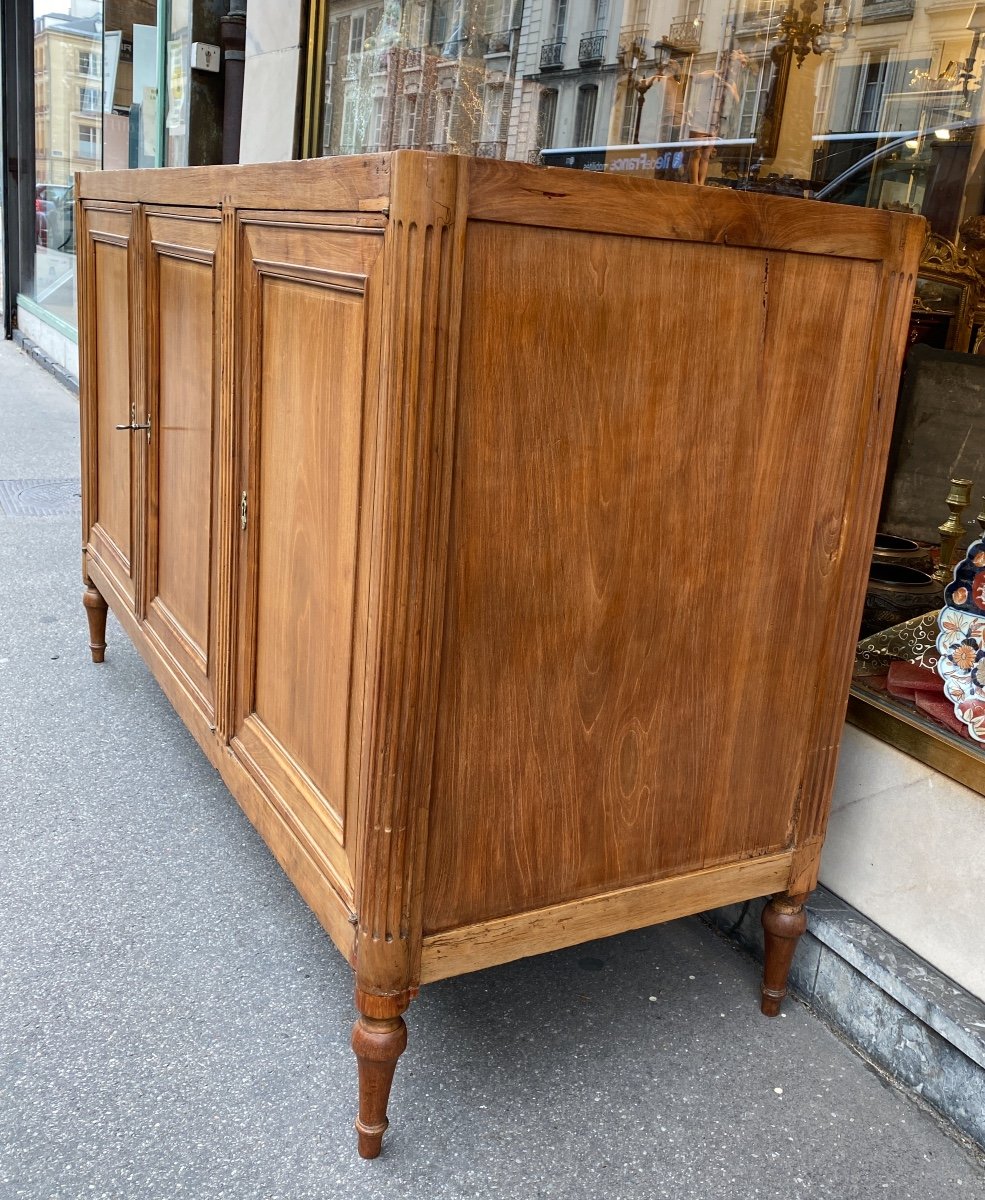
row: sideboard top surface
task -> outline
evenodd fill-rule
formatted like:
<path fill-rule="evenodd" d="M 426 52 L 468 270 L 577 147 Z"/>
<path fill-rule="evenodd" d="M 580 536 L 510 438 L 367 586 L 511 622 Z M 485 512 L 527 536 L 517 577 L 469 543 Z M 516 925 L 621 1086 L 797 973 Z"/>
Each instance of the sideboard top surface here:
<path fill-rule="evenodd" d="M 923 218 L 883 211 L 631 177 L 412 151 L 259 164 L 80 173 L 77 191 L 83 202 L 144 203 L 305 211 L 399 214 L 405 195 L 413 205 L 420 201 L 420 180 L 457 175 L 468 218 L 778 250 L 878 261 L 898 258 L 910 230 L 925 230 Z"/>

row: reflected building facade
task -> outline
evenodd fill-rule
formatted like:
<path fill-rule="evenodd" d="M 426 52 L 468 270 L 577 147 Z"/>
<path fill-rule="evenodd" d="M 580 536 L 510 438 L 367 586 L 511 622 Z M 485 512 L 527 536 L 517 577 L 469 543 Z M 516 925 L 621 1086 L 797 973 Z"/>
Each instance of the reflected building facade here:
<path fill-rule="evenodd" d="M 54 15 L 46 15 L 36 19 L 34 44 L 36 183 L 69 186 L 75 172 L 98 169 L 101 157 L 102 71 L 102 30 L 97 19 Z"/>
<path fill-rule="evenodd" d="M 329 153 L 363 153 L 405 148 L 417 148 L 504 158 L 517 68 L 520 7 L 509 0 L 446 2 L 427 0 L 371 6 L 346 1 L 332 6 L 326 58 L 322 148 Z"/>

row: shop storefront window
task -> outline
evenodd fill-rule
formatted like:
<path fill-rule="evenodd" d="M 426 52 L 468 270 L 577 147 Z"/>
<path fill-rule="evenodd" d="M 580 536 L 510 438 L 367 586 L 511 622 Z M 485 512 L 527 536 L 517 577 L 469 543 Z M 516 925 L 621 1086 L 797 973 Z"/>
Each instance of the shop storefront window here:
<path fill-rule="evenodd" d="M 980 111 L 985 5 L 938 6 L 927 0 L 857 0 L 788 6 L 776 0 L 494 0 L 386 0 L 381 4 L 339 0 L 327 4 L 324 62 L 319 68 L 320 153 L 351 153 L 413 147 L 587 169 L 636 173 L 698 183 L 929 212 L 936 232 L 953 239 L 962 216 L 980 211 L 982 194 Z"/>
<path fill-rule="evenodd" d="M 313 69 L 306 119 L 317 134 L 305 142 L 312 154 L 362 153 L 405 147 L 647 177 L 923 214 L 932 233 L 914 305 L 908 358 L 855 676 L 854 719 L 985 791 L 985 741 L 955 715 L 934 665 L 944 579 L 985 517 L 985 303 L 985 245 L 982 99 L 985 70 L 985 3 L 938 4 L 935 0 L 506 0 L 313 0 L 326 34 Z M 956 499 L 966 495 L 954 546 L 939 530 Z M 981 732 L 985 739 L 985 649 L 981 650 Z M 913 733 L 932 740 L 937 750 L 914 750 Z M 951 755 L 951 768 L 940 762 L 941 746 Z"/>
<path fill-rule="evenodd" d="M 22 282 L 23 294 L 48 316 L 72 330 L 76 324 L 76 296 L 74 202 L 75 172 L 153 166 L 157 161 L 158 129 L 157 104 L 158 50 L 155 0 L 34 0 L 35 175 L 35 245 L 33 271 Z"/>
<path fill-rule="evenodd" d="M 25 293 L 47 312 L 71 327 L 76 325 L 74 172 L 98 169 L 101 164 L 103 48 L 101 4 L 56 5 L 36 0 L 34 31 L 35 148 L 35 184 L 34 207 L 35 243 L 33 286 L 25 286 Z"/>

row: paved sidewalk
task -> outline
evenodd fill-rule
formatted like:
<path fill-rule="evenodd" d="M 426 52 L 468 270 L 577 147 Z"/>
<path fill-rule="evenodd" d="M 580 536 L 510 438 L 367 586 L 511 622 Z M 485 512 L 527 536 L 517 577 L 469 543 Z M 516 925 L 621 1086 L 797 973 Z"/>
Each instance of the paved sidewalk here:
<path fill-rule="evenodd" d="M 787 1016 L 771 1022 L 757 1014 L 757 966 L 696 920 L 682 921 L 430 986 L 408 1012 L 410 1044 L 398 1068 L 383 1156 L 366 1164 L 355 1153 L 351 974 L 206 761 L 111 617 L 105 665 L 90 664 L 81 598 L 78 512 L 56 517 L 0 516 L 0 1199 L 319 1200 L 462 1197 L 753 1200 L 947 1200 L 985 1198 L 983 1165 L 878 1077 L 800 1004 L 787 1001 Z M 77 478 L 77 402 L 9 343 L 0 343 L 0 480 Z"/>

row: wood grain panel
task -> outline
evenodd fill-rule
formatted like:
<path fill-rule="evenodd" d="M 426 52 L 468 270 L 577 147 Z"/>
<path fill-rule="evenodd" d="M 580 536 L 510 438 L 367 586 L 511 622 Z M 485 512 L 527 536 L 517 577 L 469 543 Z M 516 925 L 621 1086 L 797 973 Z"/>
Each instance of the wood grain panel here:
<path fill-rule="evenodd" d="M 160 495 L 158 517 L 157 599 L 178 623 L 204 665 L 209 641 L 209 561 L 211 522 L 212 381 L 213 377 L 212 332 L 213 318 L 211 265 L 194 262 L 164 255 L 159 267 L 161 360 L 156 431 Z"/>
<path fill-rule="evenodd" d="M 224 200 L 238 209 L 265 208 L 287 211 L 305 209 L 321 212 L 383 212 L 388 204 L 391 168 L 395 155 L 381 154 L 365 156 L 348 156 L 334 159 L 328 168 L 323 160 L 292 162 L 288 168 L 281 162 L 257 164 L 232 169 L 221 166 L 156 169 L 153 181 L 128 171 L 86 172 L 79 182 L 80 194 L 90 200 L 140 200 L 159 205 L 214 206 Z"/>
<path fill-rule="evenodd" d="M 129 567 L 132 551 L 131 502 L 131 440 L 127 433 L 115 429 L 116 424 L 126 424 L 130 421 L 128 272 L 127 247 L 98 240 L 94 244 L 97 317 L 97 383 L 99 399 L 98 426 L 99 431 L 98 454 L 104 469 L 99 473 L 96 520 L 112 544 L 119 550 L 123 564 Z"/>
<path fill-rule="evenodd" d="M 215 710 L 212 620 L 216 505 L 213 464 L 217 400 L 216 261 L 220 227 L 219 214 L 212 212 L 148 216 L 147 303 L 149 371 L 148 404 L 150 417 L 147 542 L 147 629 L 186 677 L 211 721 Z"/>
<path fill-rule="evenodd" d="M 748 679 L 730 714 L 736 737 L 732 773 L 743 785 L 720 796 L 710 807 L 703 831 L 704 854 L 712 861 L 742 853 L 742 847 L 765 845 L 776 835 L 775 807 L 748 802 L 757 792 L 756 778 L 776 779 L 794 799 L 785 841 L 793 841 L 808 760 L 820 734 L 811 721 L 820 688 L 832 688 L 826 702 L 843 710 L 848 698 L 827 675 L 826 658 L 833 640 L 850 642 L 844 631 L 857 627 L 842 609 L 845 544 L 859 541 L 858 517 L 851 517 L 851 489 L 865 445 L 858 432 L 868 426 L 873 409 L 872 345 L 878 329 L 880 265 L 774 253 L 769 256 L 768 322 L 759 356 L 763 378 L 756 396 L 762 403 L 757 455 L 747 487 L 730 481 L 748 549 L 743 562 L 753 580 L 743 579 L 743 591 L 753 603 L 735 608 L 739 627 L 748 630 L 758 663 L 750 662 Z M 760 698 L 764 681 L 790 680 L 785 687 L 772 684 L 767 702 Z M 783 746 L 782 767 L 775 762 L 777 741 Z"/>
<path fill-rule="evenodd" d="M 254 518 L 258 523 L 259 553 L 254 712 L 300 766 L 341 820 L 343 813 L 348 689 L 350 673 L 358 479 L 364 311 L 362 297 L 271 279 L 264 286 L 264 340 L 279 352 L 263 356 L 259 440 L 263 448 L 259 486 L 255 496 Z M 320 346 L 313 345 L 307 331 L 317 327 L 325 334 Z M 332 346 L 349 350 L 342 360 L 330 351 Z M 292 364 L 304 362 L 305 371 L 297 372 Z"/>
<path fill-rule="evenodd" d="M 887 218 L 885 213 L 853 208 L 849 220 L 833 220 L 830 204 L 723 189 L 703 189 L 630 176 L 581 172 L 565 168 L 545 169 L 523 164 L 469 159 L 469 217 L 475 219 L 639 236 L 726 246 L 795 251 L 808 254 L 879 262 L 897 257 L 907 235 L 905 218 Z"/>
<path fill-rule="evenodd" d="M 846 478 L 864 377 L 877 268 L 865 263 L 474 223 L 470 227 L 465 285 L 450 601 L 430 838 L 425 930 L 437 930 L 559 901 L 788 845 L 806 742 L 805 708 L 810 702 Z M 776 340 L 805 294 L 818 300 L 795 343 L 779 353 Z M 659 288 L 641 294 L 639 280 L 694 280 L 666 304 Z M 524 341 L 538 346 L 536 359 L 503 351 Z M 769 689 L 770 679 L 797 679 L 799 688 Z"/>

